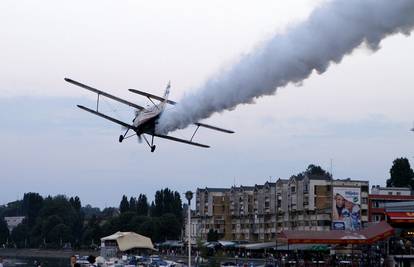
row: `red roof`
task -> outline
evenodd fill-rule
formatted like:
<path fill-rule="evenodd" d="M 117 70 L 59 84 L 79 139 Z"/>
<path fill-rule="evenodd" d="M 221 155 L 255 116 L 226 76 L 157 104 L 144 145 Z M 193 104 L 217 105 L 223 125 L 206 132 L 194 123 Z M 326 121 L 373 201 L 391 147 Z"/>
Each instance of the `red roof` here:
<path fill-rule="evenodd" d="M 288 243 L 293 244 L 308 244 L 306 243 L 315 244 L 371 244 L 375 242 L 386 238 L 394 234 L 394 230 L 386 221 L 382 221 L 378 223 L 371 223 L 368 227 L 358 231 L 330 230 L 332 231 L 284 231 L 281 233 L 284 238 L 286 238 Z"/>

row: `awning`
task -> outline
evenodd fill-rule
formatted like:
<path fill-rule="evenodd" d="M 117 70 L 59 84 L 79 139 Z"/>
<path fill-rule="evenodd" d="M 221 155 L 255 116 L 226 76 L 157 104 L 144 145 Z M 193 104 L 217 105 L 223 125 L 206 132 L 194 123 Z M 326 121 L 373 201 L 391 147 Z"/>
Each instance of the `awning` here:
<path fill-rule="evenodd" d="M 375 242 L 386 238 L 394 234 L 394 229 L 390 225 L 384 221 L 372 224 L 367 227 L 361 230 L 352 232 L 344 230 L 318 231 L 283 231 L 282 234 L 287 240 L 289 244 L 359 244 L 371 244 Z"/>
<path fill-rule="evenodd" d="M 258 243 L 244 244 L 239 246 L 249 250 L 258 250 L 274 248 L 276 245 L 275 241 L 270 242 Z"/>
<path fill-rule="evenodd" d="M 110 241 L 116 241 L 118 245 L 120 251 L 126 251 L 131 249 L 138 248 L 150 249 L 154 250 L 154 247 L 150 238 L 143 236 L 133 232 L 116 232 L 115 234 L 105 237 L 101 238 L 101 242 Z"/>
<path fill-rule="evenodd" d="M 414 213 L 412 212 L 386 212 L 386 214 L 391 222 L 396 223 L 414 223 Z"/>

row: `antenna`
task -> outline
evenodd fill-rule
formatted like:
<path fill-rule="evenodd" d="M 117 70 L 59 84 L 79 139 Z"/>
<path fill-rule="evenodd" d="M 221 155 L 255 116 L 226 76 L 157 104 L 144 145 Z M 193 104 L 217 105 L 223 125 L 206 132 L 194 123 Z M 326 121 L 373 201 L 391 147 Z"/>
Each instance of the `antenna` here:
<path fill-rule="evenodd" d="M 330 158 L 330 172 L 333 179 L 333 160 L 334 159 Z"/>

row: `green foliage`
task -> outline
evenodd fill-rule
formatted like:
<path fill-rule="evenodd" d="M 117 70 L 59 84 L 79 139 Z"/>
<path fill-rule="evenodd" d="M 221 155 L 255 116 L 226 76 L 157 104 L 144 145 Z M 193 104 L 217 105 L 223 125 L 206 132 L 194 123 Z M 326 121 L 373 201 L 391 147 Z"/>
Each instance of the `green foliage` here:
<path fill-rule="evenodd" d="M 2 217 L 17 216 L 22 216 L 24 215 L 22 211 L 22 201 L 20 200 L 16 201 L 10 202 L 3 208 L 2 214 Z"/>
<path fill-rule="evenodd" d="M 207 242 L 217 242 L 219 239 L 219 235 L 217 231 L 217 230 L 210 229 L 208 233 L 207 234 Z"/>
<path fill-rule="evenodd" d="M 180 195 L 177 191 L 173 192 L 170 189 L 166 188 L 155 192 L 155 200 L 154 205 L 152 208 L 151 215 L 157 217 L 161 216 L 163 214 L 170 213 L 174 214 L 177 218 L 181 218 L 182 216 L 182 204 L 181 200 Z"/>
<path fill-rule="evenodd" d="M 99 208 L 95 207 L 92 207 L 92 206 L 88 204 L 80 209 L 81 213 L 83 214 L 85 219 L 89 220 L 90 219 L 94 216 L 100 216 L 101 212 Z"/>
<path fill-rule="evenodd" d="M 119 210 L 116 208 L 112 207 L 108 207 L 104 209 L 103 210 L 100 214 L 100 216 L 102 219 L 106 219 L 111 218 L 115 216 L 119 215 Z"/>
<path fill-rule="evenodd" d="M 101 237 L 112 234 L 118 231 L 132 231 L 149 237 L 155 242 L 164 241 L 168 239 L 179 239 L 182 228 L 182 214 L 181 199 L 179 193 L 166 188 L 156 192 L 156 202 L 150 210 L 147 198 L 144 194 L 140 194 L 138 198 L 123 196 L 120 205 L 120 209 L 112 208 L 107 208 L 102 211 L 89 205 L 82 207 L 80 198 L 76 196 L 68 198 L 64 195 L 50 196 L 44 198 L 37 193 L 31 192 L 24 194 L 23 200 L 11 202 L 4 206 L 0 206 L 0 215 L 15 216 L 26 216 L 25 220 L 9 234 L 5 221 L 0 219 L 0 245 L 7 240 L 18 247 L 35 247 L 60 248 L 66 243 L 70 242 L 74 248 L 89 247 L 99 244 Z"/>
<path fill-rule="evenodd" d="M 100 239 L 103 235 L 101 227 L 99 224 L 99 220 L 95 214 L 94 216 L 92 216 L 84 230 L 82 234 L 82 243 L 85 244 L 95 245 L 100 243 Z"/>
<path fill-rule="evenodd" d="M 29 226 L 33 226 L 35 223 L 37 217 L 38 217 L 39 213 L 43 206 L 43 197 L 41 196 L 37 193 L 29 192 L 30 193 L 25 193 L 23 198 L 22 205 L 22 211 L 24 216 L 26 216 L 26 219 Z"/>
<path fill-rule="evenodd" d="M 7 224 L 4 219 L 0 218 L 0 246 L 6 243 L 9 237 L 9 231 L 7 225 Z"/>
<path fill-rule="evenodd" d="M 128 212 L 130 210 L 129 206 L 129 202 L 127 197 L 124 194 L 120 203 L 119 209 L 121 213 Z"/>
<path fill-rule="evenodd" d="M 74 209 L 78 212 L 81 210 L 81 202 L 78 196 L 74 197 L 76 198 L 71 197 L 69 200 L 70 203 Z"/>
<path fill-rule="evenodd" d="M 20 224 L 16 227 L 13 230 L 11 234 L 11 238 L 15 244 L 18 248 L 22 248 L 27 247 L 28 244 L 30 240 L 29 239 L 29 229 L 26 223 L 21 223 L 23 224 Z"/>
<path fill-rule="evenodd" d="M 147 216 L 149 213 L 149 207 L 147 198 L 145 194 L 140 194 L 137 201 L 137 214 Z"/>
<path fill-rule="evenodd" d="M 400 187 L 407 187 L 414 188 L 414 171 L 413 171 L 407 158 L 398 158 L 393 161 L 393 164 L 390 170 L 390 179 L 387 180 L 387 186 Z"/>
<path fill-rule="evenodd" d="M 131 211 L 136 212 L 137 208 L 137 201 L 135 197 L 130 197 L 129 204 L 129 211 Z"/>
<path fill-rule="evenodd" d="M 159 231 L 162 240 L 174 240 L 179 239 L 182 227 L 179 220 L 176 216 L 175 214 L 170 213 L 166 213 L 159 217 Z"/>
<path fill-rule="evenodd" d="M 318 176 L 331 175 L 321 167 L 317 165 L 311 164 L 306 168 L 305 174 L 310 175 L 316 175 Z"/>
<path fill-rule="evenodd" d="M 46 236 L 46 240 L 50 243 L 50 247 L 60 247 L 65 243 L 73 241 L 73 234 L 70 228 L 66 224 L 62 223 L 60 223 L 53 227 L 50 232 L 48 232 Z"/>

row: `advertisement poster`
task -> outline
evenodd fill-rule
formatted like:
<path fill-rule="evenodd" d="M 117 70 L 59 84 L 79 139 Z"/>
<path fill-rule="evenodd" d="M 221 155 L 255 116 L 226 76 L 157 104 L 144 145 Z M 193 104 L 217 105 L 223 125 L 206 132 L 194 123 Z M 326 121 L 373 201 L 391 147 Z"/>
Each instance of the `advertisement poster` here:
<path fill-rule="evenodd" d="M 361 192 L 360 188 L 334 187 L 333 191 L 332 230 L 359 230 L 361 227 L 361 214 L 360 210 L 361 200 Z"/>

